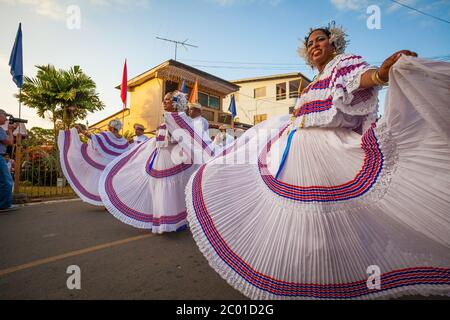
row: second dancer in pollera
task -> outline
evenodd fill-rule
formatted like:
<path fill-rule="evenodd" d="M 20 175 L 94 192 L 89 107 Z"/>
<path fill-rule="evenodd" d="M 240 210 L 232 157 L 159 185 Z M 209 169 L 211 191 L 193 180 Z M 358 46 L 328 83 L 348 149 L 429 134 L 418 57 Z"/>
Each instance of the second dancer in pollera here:
<path fill-rule="evenodd" d="M 163 103 L 166 118 L 170 124 L 163 122 L 158 128 L 156 137 L 141 143 L 130 151 L 117 158 L 106 167 L 100 179 L 99 188 L 101 198 L 108 211 L 121 221 L 138 228 L 148 229 L 155 233 L 173 232 L 182 230 L 187 226 L 184 196 L 185 186 L 191 175 L 199 166 L 193 162 L 188 144 L 185 148 L 177 142 L 169 131 L 179 129 L 179 132 L 185 132 L 189 135 L 195 132 L 192 120 L 186 115 L 187 101 L 185 94 L 175 90 L 165 95 Z M 196 133 L 201 137 L 202 133 Z"/>

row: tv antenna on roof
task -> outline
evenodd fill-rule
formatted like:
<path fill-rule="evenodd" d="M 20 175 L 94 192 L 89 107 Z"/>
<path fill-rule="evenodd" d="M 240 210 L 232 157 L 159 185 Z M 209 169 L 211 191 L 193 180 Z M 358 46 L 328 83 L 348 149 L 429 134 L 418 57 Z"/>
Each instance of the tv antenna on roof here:
<path fill-rule="evenodd" d="M 156 37 L 157 39 L 170 42 L 175 43 L 175 62 L 177 58 L 177 48 L 178 44 L 181 44 L 187 51 L 187 46 L 198 48 L 199 47 L 191 44 L 187 44 L 188 39 L 187 39 L 183 41 L 179 41 L 167 39 L 166 38 Z"/>

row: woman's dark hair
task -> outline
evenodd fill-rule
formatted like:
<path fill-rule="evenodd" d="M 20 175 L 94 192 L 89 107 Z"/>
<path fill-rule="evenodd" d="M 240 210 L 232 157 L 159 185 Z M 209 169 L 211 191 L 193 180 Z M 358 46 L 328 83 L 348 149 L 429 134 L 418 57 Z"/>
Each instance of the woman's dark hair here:
<path fill-rule="evenodd" d="M 316 28 L 318 29 L 311 30 L 307 36 L 305 38 L 305 44 L 307 44 L 307 43 L 309 39 L 309 38 L 313 32 L 317 31 L 321 31 L 326 34 L 327 37 L 330 37 L 331 36 L 331 32 L 328 29 L 324 28 Z"/>

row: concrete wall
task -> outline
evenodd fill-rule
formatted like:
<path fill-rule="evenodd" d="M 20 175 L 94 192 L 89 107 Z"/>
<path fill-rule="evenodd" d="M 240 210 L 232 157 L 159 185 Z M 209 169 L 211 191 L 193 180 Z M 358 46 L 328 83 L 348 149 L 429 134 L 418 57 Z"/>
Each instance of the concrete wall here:
<path fill-rule="evenodd" d="M 236 106 L 237 110 L 237 116 L 240 122 L 248 124 L 254 124 L 254 116 L 266 114 L 268 120 L 272 117 L 289 114 L 289 107 L 295 106 L 296 98 L 289 98 L 289 81 L 295 81 L 299 82 L 300 78 L 298 77 L 293 77 L 291 78 L 287 78 L 255 81 L 244 83 L 236 83 L 241 87 L 239 91 L 235 93 Z M 285 82 L 286 84 L 286 99 L 276 100 L 276 85 Z M 254 96 L 254 88 L 266 87 L 266 95 L 263 97 L 255 99 Z M 228 110 L 231 97 L 227 96 L 224 100 L 223 104 L 225 110 Z M 303 80 L 302 89 L 307 84 L 305 80 Z"/>

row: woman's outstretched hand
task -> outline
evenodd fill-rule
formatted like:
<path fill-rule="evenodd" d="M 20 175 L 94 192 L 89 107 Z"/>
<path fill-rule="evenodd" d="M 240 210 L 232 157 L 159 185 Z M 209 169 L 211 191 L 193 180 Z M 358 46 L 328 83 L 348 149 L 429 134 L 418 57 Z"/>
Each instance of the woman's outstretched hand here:
<path fill-rule="evenodd" d="M 396 52 L 385 60 L 380 67 L 378 71 L 378 76 L 379 74 L 380 79 L 387 82 L 389 79 L 389 71 L 390 69 L 401 56 L 402 54 L 408 56 L 412 56 L 416 57 L 419 56 L 415 52 L 407 50 L 403 50 Z"/>

